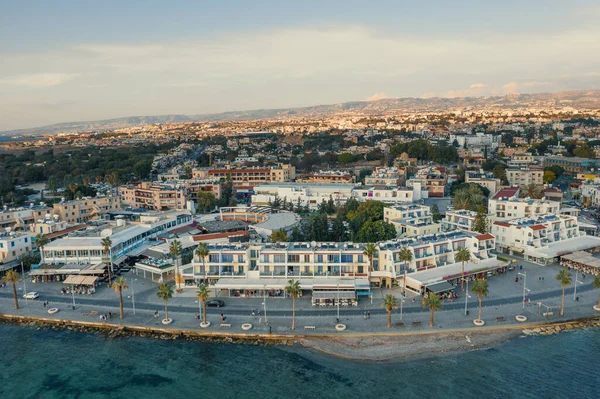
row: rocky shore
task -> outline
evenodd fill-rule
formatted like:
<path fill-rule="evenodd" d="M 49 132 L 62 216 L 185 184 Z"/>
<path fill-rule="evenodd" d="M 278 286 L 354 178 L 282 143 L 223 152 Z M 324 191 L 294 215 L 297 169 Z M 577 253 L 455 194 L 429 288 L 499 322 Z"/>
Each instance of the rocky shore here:
<path fill-rule="evenodd" d="M 553 324 L 549 325 L 541 326 L 535 328 L 529 329 L 525 329 L 521 332 L 526 335 L 550 335 L 559 333 L 565 331 L 576 329 L 594 327 L 600 327 L 600 318 L 588 318 L 590 319 L 585 319 Z"/>

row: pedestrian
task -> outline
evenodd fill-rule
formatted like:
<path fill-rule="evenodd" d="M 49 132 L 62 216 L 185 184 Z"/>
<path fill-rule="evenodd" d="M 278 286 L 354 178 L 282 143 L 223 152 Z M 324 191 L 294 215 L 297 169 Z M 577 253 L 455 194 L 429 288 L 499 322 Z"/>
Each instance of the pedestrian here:
<path fill-rule="evenodd" d="M 46 305 L 46 301 L 44 301 L 43 304 L 43 308 L 46 309 L 47 303 Z"/>
<path fill-rule="evenodd" d="M 365 310 L 364 314 L 364 318 L 366 321 L 367 317 L 367 313 Z"/>
<path fill-rule="evenodd" d="M 200 318 L 199 314 L 197 311 L 195 314 L 195 318 L 198 319 Z"/>
<path fill-rule="evenodd" d="M 272 326 L 269 326 L 269 334 L 273 333 L 272 332 Z"/>
<path fill-rule="evenodd" d="M 519 282 L 519 278 L 517 275 L 515 278 L 515 283 L 517 286 Z"/>
<path fill-rule="evenodd" d="M 224 322 L 225 318 L 223 312 L 221 312 L 220 315 L 222 322 Z"/>
<path fill-rule="evenodd" d="M 157 311 L 154 312 L 154 317 L 157 318 L 159 317 L 159 312 Z"/>
<path fill-rule="evenodd" d="M 252 313 L 252 318 L 253 316 L 255 320 L 256 318 L 256 313 L 254 309 L 253 308 L 251 315 Z"/>
<path fill-rule="evenodd" d="M 368 311 L 367 314 L 367 318 L 370 319 L 371 313 L 370 315 L 370 311 Z"/>

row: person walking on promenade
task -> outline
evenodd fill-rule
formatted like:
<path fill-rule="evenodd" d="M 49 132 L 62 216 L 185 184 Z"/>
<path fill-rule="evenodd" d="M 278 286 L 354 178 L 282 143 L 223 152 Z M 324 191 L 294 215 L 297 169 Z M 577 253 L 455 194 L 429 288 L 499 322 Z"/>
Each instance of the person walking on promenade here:
<path fill-rule="evenodd" d="M 366 321 L 367 317 L 367 312 L 364 312 L 364 318 Z"/>
<path fill-rule="evenodd" d="M 367 311 L 367 318 L 370 319 L 371 313 L 370 315 L 370 311 Z"/>

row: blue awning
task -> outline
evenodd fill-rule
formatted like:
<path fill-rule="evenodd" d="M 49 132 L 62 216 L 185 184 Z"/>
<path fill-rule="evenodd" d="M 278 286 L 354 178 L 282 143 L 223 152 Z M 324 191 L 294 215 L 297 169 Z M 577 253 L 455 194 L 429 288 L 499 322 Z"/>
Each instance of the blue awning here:
<path fill-rule="evenodd" d="M 371 296 L 372 294 L 372 292 L 357 292 L 357 295 L 360 296 Z"/>

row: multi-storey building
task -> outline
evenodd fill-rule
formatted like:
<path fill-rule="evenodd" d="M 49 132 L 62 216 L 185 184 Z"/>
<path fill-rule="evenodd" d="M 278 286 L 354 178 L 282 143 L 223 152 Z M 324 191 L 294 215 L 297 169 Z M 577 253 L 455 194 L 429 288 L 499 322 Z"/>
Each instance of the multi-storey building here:
<path fill-rule="evenodd" d="M 440 231 L 440 223 L 433 223 L 433 218 L 431 212 L 430 207 L 422 205 L 413 204 L 409 205 L 398 205 L 384 208 L 384 220 L 394 225 L 399 237 L 416 237 L 426 235 L 434 234 Z"/>
<path fill-rule="evenodd" d="M 70 223 L 84 223 L 95 218 L 99 218 L 102 214 L 119 209 L 120 205 L 120 199 L 117 197 L 106 196 L 102 197 L 96 197 L 90 198 L 88 197 L 80 199 L 68 201 L 62 201 L 53 205 L 53 213 L 59 215 L 60 220 Z"/>
<path fill-rule="evenodd" d="M 302 175 L 296 178 L 296 183 L 339 183 L 352 184 L 356 182 L 356 177 L 347 172 L 335 171 L 320 171 Z"/>
<path fill-rule="evenodd" d="M 130 185 L 120 187 L 121 198 L 124 203 L 132 207 L 153 210 L 171 210 L 169 209 L 181 210 L 186 209 L 186 189 L 185 185 L 161 183 L 157 182 L 141 182 L 141 183 Z"/>
<path fill-rule="evenodd" d="M 447 232 L 448 231 L 459 230 L 472 231 L 474 230 L 475 220 L 477 212 L 463 209 L 459 210 L 446 210 L 445 216 L 442 220 L 442 230 Z"/>
<path fill-rule="evenodd" d="M 233 183 L 234 188 L 239 189 L 250 189 L 255 186 L 263 183 L 272 182 L 287 182 L 295 179 L 295 167 L 287 164 L 279 164 L 275 166 L 255 167 L 235 167 L 229 166 L 224 168 L 218 169 L 205 168 L 201 169 L 194 169 L 193 174 L 194 178 L 207 179 L 230 179 Z"/>
<path fill-rule="evenodd" d="M 14 232 L 9 228 L 8 230 L 0 231 L 0 264 L 5 264 L 16 261 L 22 256 L 32 251 L 34 248 L 32 241 L 32 235 L 27 232 Z"/>
<path fill-rule="evenodd" d="M 490 193 L 490 196 L 497 192 L 500 189 L 501 183 L 500 179 L 496 178 L 491 172 L 486 172 L 482 170 L 478 171 L 465 171 L 465 183 L 475 183 L 480 185 L 488 189 Z"/>
<path fill-rule="evenodd" d="M 509 188 L 501 190 L 492 198 L 488 202 L 488 210 L 490 221 L 499 221 L 508 220 L 526 217 L 535 217 L 550 214 L 559 215 L 560 203 L 553 201 L 549 201 L 545 199 L 540 199 L 518 198 L 518 188 Z"/>
<path fill-rule="evenodd" d="M 506 169 L 506 175 L 509 185 L 514 186 L 524 187 L 531 184 L 540 185 L 540 187 L 543 183 L 543 170 L 539 169 L 525 169 L 527 168 L 519 169 Z"/>
<path fill-rule="evenodd" d="M 264 183 L 254 187 L 254 193 L 252 196 L 252 205 L 267 205 L 272 202 L 277 198 L 291 202 L 295 204 L 299 202 L 304 205 L 308 204 L 311 209 L 316 209 L 322 201 L 327 201 L 331 198 L 338 204 L 344 204 L 348 199 L 352 198 L 353 190 L 356 185 L 339 183 L 331 184 L 297 183 L 286 182 L 282 183 Z"/>
<path fill-rule="evenodd" d="M 365 185 L 374 186 L 380 185 L 387 186 L 392 186 L 396 187 L 402 185 L 405 180 L 404 170 L 397 167 L 377 167 L 370 176 L 365 176 Z"/>
<path fill-rule="evenodd" d="M 22 228 L 33 223 L 37 220 L 46 216 L 44 215 L 51 213 L 52 209 L 44 205 L 29 205 L 31 206 L 10 209 L 6 206 L 0 212 L 0 230 L 8 227 L 13 228 Z"/>
<path fill-rule="evenodd" d="M 559 256 L 581 250 L 595 248 L 600 246 L 600 238 L 586 235 L 580 231 L 577 218 L 572 216 L 550 214 L 550 215 L 515 219 L 501 222 L 497 221 L 492 224 L 491 229 L 492 234 L 496 236 L 496 243 L 498 250 L 507 253 L 514 253 L 523 254 L 526 259 L 543 265 L 554 262 Z"/>
<path fill-rule="evenodd" d="M 371 200 L 375 200 L 390 204 L 409 203 L 417 201 L 427 197 L 428 191 L 422 191 L 421 186 L 419 182 L 415 182 L 412 187 L 399 187 L 377 186 L 370 186 L 356 187 L 352 192 L 353 197 L 360 201 Z"/>
<path fill-rule="evenodd" d="M 577 174 L 589 172 L 594 170 L 598 170 L 600 164 L 600 160 L 577 157 L 550 156 L 545 158 L 544 163 L 545 167 L 552 166 L 558 166 L 562 167 L 565 171 L 565 175 L 576 176 Z"/>
<path fill-rule="evenodd" d="M 490 252 L 495 246 L 495 239 L 491 234 L 482 235 L 463 231 L 450 233 L 400 239 L 377 243 L 377 249 L 372 264 L 364 253 L 365 244 L 347 243 L 283 243 L 261 244 L 209 244 L 209 256 L 203 260 L 195 257 L 192 263 L 194 268 L 185 277 L 201 281 L 211 280 L 215 288 L 228 290 L 231 295 L 247 295 L 246 291 L 269 289 L 283 289 L 290 279 L 299 279 L 302 288 L 306 290 L 312 289 L 318 284 L 324 284 L 334 288 L 337 284 L 350 282 L 357 286 L 370 281 L 389 286 L 402 280 L 405 272 L 413 278 L 407 286 L 409 290 L 420 292 L 424 287 L 414 283 L 418 279 L 419 273 L 436 268 L 443 268 L 453 276 L 461 267 L 460 262 L 456 262 L 455 255 L 460 248 L 469 248 L 474 260 L 464 267 L 467 275 L 486 267 L 497 267 L 494 255 Z M 408 247 L 413 255 L 413 260 L 409 262 L 400 261 L 400 250 Z"/>
<path fill-rule="evenodd" d="M 526 168 L 533 163 L 534 159 L 533 155 L 529 153 L 514 153 L 508 161 L 508 163 L 509 167 L 514 168 Z"/>

